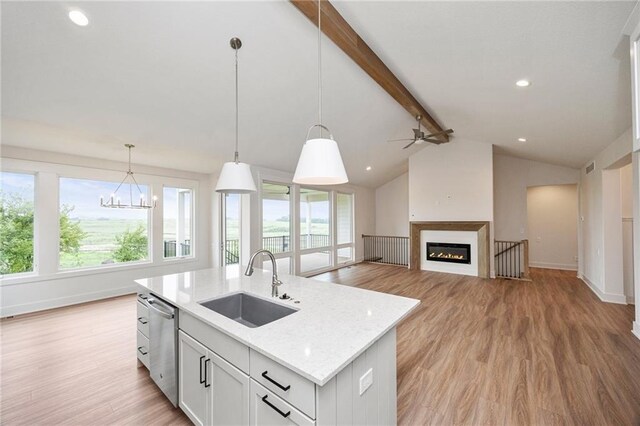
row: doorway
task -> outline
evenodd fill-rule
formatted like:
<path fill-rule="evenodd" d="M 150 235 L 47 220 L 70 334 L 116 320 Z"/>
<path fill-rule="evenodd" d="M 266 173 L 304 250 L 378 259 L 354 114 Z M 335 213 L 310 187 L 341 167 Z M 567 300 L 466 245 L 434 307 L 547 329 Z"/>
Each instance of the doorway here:
<path fill-rule="evenodd" d="M 530 242 L 529 263 L 531 267 L 570 270 L 578 270 L 578 189 L 576 184 L 537 186 L 527 188 L 527 223 Z"/>
<path fill-rule="evenodd" d="M 240 263 L 241 245 L 241 194 L 221 194 L 222 225 L 221 252 L 222 257 L 221 262 L 223 266 L 236 264 Z"/>

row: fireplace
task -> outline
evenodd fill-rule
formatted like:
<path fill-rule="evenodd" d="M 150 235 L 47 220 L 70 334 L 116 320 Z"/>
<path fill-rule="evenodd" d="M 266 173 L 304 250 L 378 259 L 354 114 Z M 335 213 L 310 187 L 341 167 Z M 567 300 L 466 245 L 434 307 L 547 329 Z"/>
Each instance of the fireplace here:
<path fill-rule="evenodd" d="M 426 259 L 429 261 L 446 262 L 450 263 L 471 264 L 471 245 L 469 244 L 434 242 L 426 242 Z"/>

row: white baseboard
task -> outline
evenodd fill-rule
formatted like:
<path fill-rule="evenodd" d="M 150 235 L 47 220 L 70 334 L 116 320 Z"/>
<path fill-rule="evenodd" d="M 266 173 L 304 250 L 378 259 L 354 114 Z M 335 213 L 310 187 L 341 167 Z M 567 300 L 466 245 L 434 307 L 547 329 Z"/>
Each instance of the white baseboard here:
<path fill-rule="evenodd" d="M 598 297 L 601 301 L 609 303 L 622 304 L 627 305 L 627 299 L 625 295 L 617 294 L 604 293 L 594 284 L 587 278 L 583 276 L 578 276 Z"/>
<path fill-rule="evenodd" d="M 577 271 L 577 264 L 559 264 L 555 263 L 537 262 L 531 262 L 530 260 L 529 266 L 534 268 L 551 269 L 566 270 L 573 271 Z"/>
<path fill-rule="evenodd" d="M 634 297 L 626 296 L 627 302 L 627 304 L 634 305 L 635 305 L 635 299 Z"/>
<path fill-rule="evenodd" d="M 632 332 L 639 340 L 640 338 L 640 324 L 638 321 L 634 321 L 633 326 Z"/>
<path fill-rule="evenodd" d="M 135 293 L 137 290 L 135 284 L 130 286 L 89 293 L 86 293 L 58 298 L 38 301 L 38 302 L 2 307 L 0 314 L 2 318 L 23 314 L 83 303 L 122 295 Z"/>

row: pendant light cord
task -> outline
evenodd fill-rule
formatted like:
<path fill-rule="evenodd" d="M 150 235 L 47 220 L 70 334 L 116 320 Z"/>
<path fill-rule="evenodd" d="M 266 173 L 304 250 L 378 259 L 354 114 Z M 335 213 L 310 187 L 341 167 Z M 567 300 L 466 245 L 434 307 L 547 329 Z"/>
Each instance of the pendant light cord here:
<path fill-rule="evenodd" d="M 322 33 L 321 28 L 321 1 L 323 0 L 318 0 L 318 92 L 319 90 L 318 99 L 318 114 L 319 124 L 322 125 L 322 66 L 321 43 L 321 37 Z M 322 127 L 320 127 L 321 136 L 322 138 Z"/>
<path fill-rule="evenodd" d="M 235 141 L 235 146 L 234 161 L 237 165 L 238 161 L 239 163 L 238 145 L 239 119 L 238 96 L 238 48 L 235 49 L 235 116 L 236 114 L 235 121 L 236 130 Z"/>

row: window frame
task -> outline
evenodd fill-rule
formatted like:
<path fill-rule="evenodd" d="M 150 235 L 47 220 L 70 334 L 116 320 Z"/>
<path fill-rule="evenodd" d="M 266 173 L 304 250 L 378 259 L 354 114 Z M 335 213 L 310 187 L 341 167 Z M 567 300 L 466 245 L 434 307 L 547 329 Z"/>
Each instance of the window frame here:
<path fill-rule="evenodd" d="M 181 186 L 179 187 L 174 185 L 163 183 L 161 189 L 162 196 L 158 198 L 162 200 L 162 201 L 157 208 L 161 205 L 162 213 L 162 217 L 161 221 L 162 225 L 162 262 L 172 262 L 180 260 L 196 258 L 197 246 L 195 235 L 196 235 L 196 203 L 197 195 L 195 190 L 190 187 Z M 187 190 L 191 191 L 191 218 L 190 225 L 191 223 L 190 255 L 184 256 L 164 257 L 164 192 L 165 188 L 170 188 L 178 190 Z M 151 243 L 151 238 L 148 239 Z"/>
<path fill-rule="evenodd" d="M 40 256 L 38 231 L 39 227 L 38 201 L 38 172 L 31 170 L 18 167 L 4 167 L 4 164 L 0 171 L 0 173 L 7 173 L 28 175 L 33 177 L 33 211 L 34 221 L 33 226 L 32 245 L 33 255 L 32 270 L 28 271 L 8 274 L 0 274 L 0 281 L 5 280 L 31 278 L 39 275 L 39 260 Z"/>
<path fill-rule="evenodd" d="M 34 228 L 34 242 L 35 246 L 34 259 L 36 272 L 23 274 L 19 277 L 15 274 L 0 277 L 0 287 L 18 285 L 29 283 L 111 273 L 149 268 L 179 263 L 188 264 L 202 261 L 199 251 L 195 251 L 195 256 L 187 258 L 170 258 L 165 261 L 158 255 L 159 245 L 155 243 L 162 240 L 162 229 L 153 225 L 162 221 L 162 194 L 158 194 L 164 185 L 193 190 L 194 230 L 195 237 L 203 219 L 199 206 L 199 189 L 201 182 L 195 177 L 191 178 L 175 177 L 158 174 L 136 173 L 136 181 L 149 187 L 149 196 L 158 195 L 158 206 L 150 210 L 151 220 L 148 230 L 151 230 L 149 259 L 145 261 L 117 263 L 78 269 L 59 270 L 59 177 L 93 180 L 121 181 L 127 169 L 110 169 L 24 159 L 0 157 L 0 165 L 3 171 L 36 175 L 34 209 L 35 207 Z"/>
<path fill-rule="evenodd" d="M 291 183 L 284 182 L 277 179 L 261 179 L 258 193 L 259 205 L 259 233 L 260 249 L 263 249 L 264 236 L 263 197 L 263 184 L 268 184 L 286 186 L 290 188 L 289 201 L 289 251 L 283 252 L 273 253 L 275 260 L 289 258 L 289 271 L 286 271 L 287 274 L 294 274 L 297 262 L 295 254 L 299 244 L 295 237 L 296 233 L 296 221 L 294 216 L 295 209 L 294 204 L 297 200 L 295 185 Z"/>

